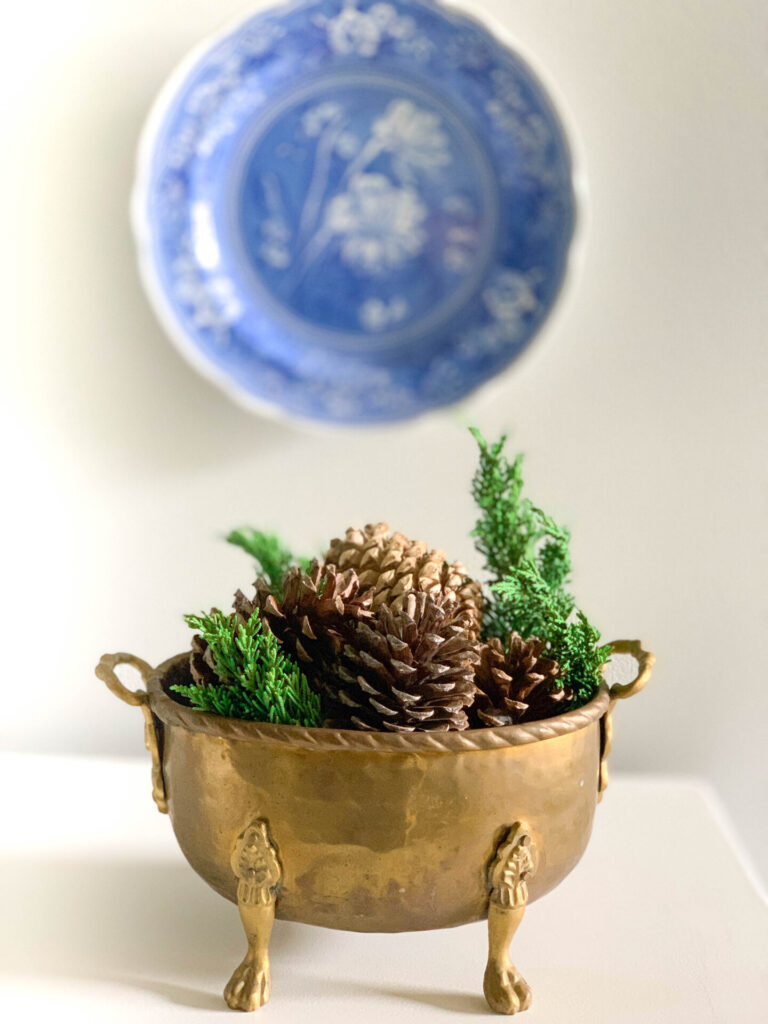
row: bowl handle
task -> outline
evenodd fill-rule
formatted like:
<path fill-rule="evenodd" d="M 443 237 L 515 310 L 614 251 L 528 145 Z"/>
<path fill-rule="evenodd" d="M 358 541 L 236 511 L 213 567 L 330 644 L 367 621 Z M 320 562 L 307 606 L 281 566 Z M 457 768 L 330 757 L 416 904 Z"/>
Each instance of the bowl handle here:
<path fill-rule="evenodd" d="M 612 711 L 617 700 L 630 697 L 641 691 L 650 679 L 655 662 L 655 656 L 650 652 L 644 650 L 639 640 L 618 640 L 611 643 L 612 654 L 629 654 L 637 661 L 637 674 L 631 681 L 625 684 L 616 683 L 609 688 L 610 705 L 600 722 L 600 764 L 598 788 L 598 802 L 601 798 L 608 784 L 608 773 L 607 760 L 612 744 Z"/>
<path fill-rule="evenodd" d="M 133 691 L 124 686 L 116 674 L 115 669 L 118 665 L 129 664 L 138 670 L 145 684 L 152 670 L 151 666 L 142 659 L 128 653 L 104 654 L 95 669 L 96 676 L 102 680 L 113 694 L 131 706 L 141 707 L 145 722 L 144 740 L 152 758 L 153 797 L 160 813 L 167 813 L 167 798 L 162 768 L 158 730 L 149 703 L 149 694 L 144 690 Z"/>

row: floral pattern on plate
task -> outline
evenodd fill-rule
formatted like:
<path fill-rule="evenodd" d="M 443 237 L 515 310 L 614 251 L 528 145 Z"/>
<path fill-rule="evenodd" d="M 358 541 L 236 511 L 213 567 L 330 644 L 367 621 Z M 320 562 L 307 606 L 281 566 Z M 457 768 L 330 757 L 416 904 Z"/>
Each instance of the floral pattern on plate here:
<path fill-rule="evenodd" d="M 479 24 L 429 0 L 310 0 L 259 13 L 211 44 L 170 86 L 151 119 L 135 194 L 135 219 L 144 275 L 154 302 L 181 348 L 237 398 L 300 417 L 341 422 L 375 422 L 404 418 L 456 400 L 505 368 L 534 336 L 558 294 L 575 220 L 570 157 L 560 124 L 544 91 L 526 64 Z"/>

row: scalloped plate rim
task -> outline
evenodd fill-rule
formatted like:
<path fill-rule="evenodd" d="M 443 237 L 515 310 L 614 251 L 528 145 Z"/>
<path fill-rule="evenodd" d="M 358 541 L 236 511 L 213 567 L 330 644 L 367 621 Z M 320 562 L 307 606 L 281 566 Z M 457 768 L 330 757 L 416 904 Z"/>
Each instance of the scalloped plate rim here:
<path fill-rule="evenodd" d="M 260 14 L 279 15 L 311 4 L 315 0 L 285 0 L 281 3 L 265 3 L 227 19 L 219 27 L 206 34 L 176 62 L 159 89 L 142 124 L 135 153 L 133 181 L 129 201 L 129 218 L 135 245 L 139 275 L 148 301 L 164 332 L 177 351 L 199 375 L 241 409 L 270 421 L 317 432 L 337 433 L 354 427 L 368 430 L 402 428 L 457 409 L 494 391 L 499 392 L 521 361 L 543 346 L 572 290 L 575 278 L 583 264 L 589 212 L 589 195 L 582 141 L 568 103 L 559 87 L 535 56 L 504 23 L 485 9 L 471 11 L 453 0 L 419 0 L 424 4 L 485 31 L 522 61 L 549 99 L 567 142 L 570 160 L 570 179 L 573 203 L 573 223 L 560 281 L 551 305 L 538 328 L 509 362 L 493 375 L 476 383 L 458 398 L 428 404 L 406 416 L 364 420 L 339 420 L 295 412 L 276 401 L 255 395 L 226 371 L 207 358 L 181 323 L 163 287 L 152 252 L 153 229 L 147 202 L 157 141 L 179 89 L 204 55 Z"/>

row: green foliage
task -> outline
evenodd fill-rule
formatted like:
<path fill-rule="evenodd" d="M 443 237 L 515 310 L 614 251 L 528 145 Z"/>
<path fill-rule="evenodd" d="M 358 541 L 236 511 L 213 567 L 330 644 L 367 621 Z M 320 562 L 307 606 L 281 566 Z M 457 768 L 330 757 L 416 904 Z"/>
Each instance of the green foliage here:
<path fill-rule="evenodd" d="M 548 655 L 558 661 L 563 671 L 562 678 L 574 692 L 573 707 L 581 705 L 591 699 L 600 683 L 600 669 L 610 655 L 610 646 L 598 646 L 600 635 L 582 612 L 576 609 L 574 599 L 566 589 L 571 576 L 570 533 L 530 501 L 523 493 L 522 456 L 518 454 L 511 463 L 503 453 L 506 437 L 489 445 L 477 430 L 472 429 L 481 453 L 471 492 L 481 513 L 472 532 L 490 578 L 490 593 L 485 594 L 484 635 L 505 638 L 515 630 L 524 637 L 537 636 L 546 642 Z"/>
<path fill-rule="evenodd" d="M 471 429 L 481 453 L 472 485 L 472 495 L 481 513 L 473 531 L 477 549 L 484 558 L 484 565 L 492 584 L 505 580 L 511 571 L 526 561 L 534 563 L 549 586 L 565 600 L 567 596 L 564 589 L 570 578 L 571 564 L 569 549 L 570 533 L 523 495 L 522 455 L 517 455 L 511 463 L 503 453 L 506 436 L 490 446 L 477 429 Z M 504 637 L 515 628 L 515 612 L 507 598 L 492 587 L 491 595 L 487 597 L 484 618 L 486 635 Z"/>
<path fill-rule="evenodd" d="M 600 669 L 610 656 L 611 645 L 598 646 L 600 634 L 580 610 L 574 611 L 572 599 L 561 591 L 553 588 L 533 562 L 524 560 L 522 564 L 512 569 L 505 580 L 495 583 L 491 589 L 514 614 L 515 628 L 524 636 L 537 636 L 547 641 L 547 654 L 560 664 L 563 680 L 567 682 L 574 694 L 572 706 L 577 707 L 589 701 L 594 695 L 600 682 Z"/>
<path fill-rule="evenodd" d="M 253 615 L 247 623 L 240 623 L 236 615 L 213 609 L 209 615 L 186 615 L 185 620 L 190 627 L 197 630 L 209 647 L 214 670 L 220 681 L 219 685 L 198 684 L 176 685 L 171 688 L 187 697 L 196 708 L 229 717 L 258 721 L 314 727 L 321 724 L 320 698 L 310 688 L 306 678 L 299 668 L 282 650 L 274 635 L 264 630 L 258 615 Z"/>
<path fill-rule="evenodd" d="M 290 566 L 296 562 L 306 571 L 310 560 L 295 559 L 292 553 L 283 545 L 278 536 L 248 527 L 243 527 L 230 532 L 226 539 L 230 543 L 243 549 L 254 559 L 259 573 L 266 578 L 278 599 L 281 594 L 283 577 Z"/>

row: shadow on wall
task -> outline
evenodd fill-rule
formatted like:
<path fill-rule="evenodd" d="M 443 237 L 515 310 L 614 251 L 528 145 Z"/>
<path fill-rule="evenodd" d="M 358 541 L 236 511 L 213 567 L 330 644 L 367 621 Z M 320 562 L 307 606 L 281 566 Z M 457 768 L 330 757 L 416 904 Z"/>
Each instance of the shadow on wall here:
<path fill-rule="evenodd" d="M 241 409 L 188 366 L 172 345 L 148 305 L 139 278 L 129 218 L 129 205 L 140 129 L 156 93 L 177 58 L 178 38 L 170 56 L 168 40 L 117 36 L 67 55 L 65 67 L 51 67 L 41 88 L 50 95 L 36 132 L 37 165 L 58 170 L 55 174 L 40 172 L 40 189 L 29 188 L 30 214 L 35 225 L 34 294 L 45 299 L 35 304 L 36 330 L 32 331 L 27 374 L 36 397 L 35 415 L 84 470 L 98 473 L 117 464 L 132 475 L 149 476 L 250 457 L 260 449 L 288 443 L 299 434 Z"/>

